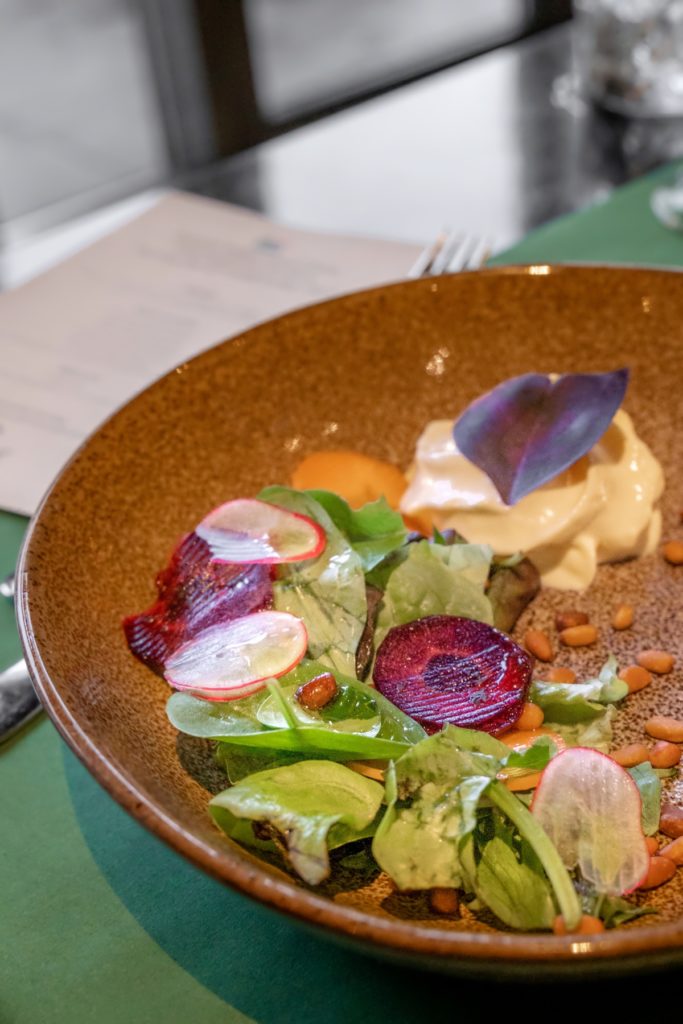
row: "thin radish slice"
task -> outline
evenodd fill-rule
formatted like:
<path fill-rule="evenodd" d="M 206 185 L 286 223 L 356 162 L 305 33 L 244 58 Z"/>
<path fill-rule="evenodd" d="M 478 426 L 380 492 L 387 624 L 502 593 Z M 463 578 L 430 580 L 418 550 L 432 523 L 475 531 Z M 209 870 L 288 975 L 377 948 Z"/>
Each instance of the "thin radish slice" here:
<path fill-rule="evenodd" d="M 641 799 L 637 786 L 629 774 L 610 757 L 590 748 L 574 747 L 563 751 L 553 758 L 544 770 L 530 809 L 553 842 L 568 869 L 579 868 L 582 876 L 593 884 L 599 893 L 615 896 L 631 892 L 644 880 L 649 868 L 649 856 L 641 824 Z"/>
<path fill-rule="evenodd" d="M 167 661 L 179 648 L 210 627 L 265 609 L 272 604 L 271 570 L 267 566 L 253 564 L 235 565 L 213 562 L 208 544 L 193 532 L 183 537 L 174 550 L 169 563 L 157 576 L 158 597 L 155 603 L 142 613 L 128 616 L 122 623 L 132 653 L 159 675 L 163 675 Z"/>
<path fill-rule="evenodd" d="M 237 699 L 258 691 L 268 679 L 284 675 L 298 664 L 306 652 L 308 640 L 307 632 L 303 621 L 289 613 L 266 610 L 208 628 L 177 650 L 167 662 L 165 674 L 167 681 L 175 688 L 193 691 L 197 695 L 216 700 Z"/>
<path fill-rule="evenodd" d="M 256 499 L 237 499 L 219 506 L 205 517 L 195 531 L 209 546 L 215 562 L 273 564 L 299 561 L 314 558 L 322 552 L 326 543 L 326 534 L 320 525 L 308 517 Z"/>

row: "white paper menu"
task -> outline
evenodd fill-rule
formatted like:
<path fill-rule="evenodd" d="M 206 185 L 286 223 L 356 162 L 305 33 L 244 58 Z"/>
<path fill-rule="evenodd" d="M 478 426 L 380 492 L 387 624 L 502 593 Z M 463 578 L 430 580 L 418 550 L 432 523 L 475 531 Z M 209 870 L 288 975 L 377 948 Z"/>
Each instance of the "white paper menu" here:
<path fill-rule="evenodd" d="M 214 200 L 173 191 L 136 220 L 21 287 L 0 295 L 0 508 L 30 515 L 57 472 L 81 441 L 115 409 L 152 380 L 207 347 L 254 324 L 294 308 L 343 293 L 405 277 L 418 252 L 418 247 L 399 243 L 314 234 L 280 226 L 255 213 Z"/>

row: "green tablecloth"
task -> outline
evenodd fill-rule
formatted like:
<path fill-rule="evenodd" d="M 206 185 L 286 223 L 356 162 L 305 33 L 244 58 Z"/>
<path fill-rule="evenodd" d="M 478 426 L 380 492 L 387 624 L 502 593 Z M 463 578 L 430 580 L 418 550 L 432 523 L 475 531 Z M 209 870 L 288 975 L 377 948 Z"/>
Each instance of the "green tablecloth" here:
<path fill-rule="evenodd" d="M 346 1022 L 448 1020 L 512 1010 L 521 998 L 528 1013 L 549 1012 L 564 993 L 579 1012 L 613 1011 L 642 991 L 642 980 L 610 982 L 552 992 L 536 985 L 535 999 L 510 987 L 431 976 L 388 965 L 342 950 L 209 879 L 136 824 L 97 785 L 61 741 L 50 722 L 43 716 L 0 749 L 0 1023 L 5 1024 L 88 1024 L 137 1024 L 256 1021 L 260 1024 L 328 1024 Z M 649 212 L 649 195 L 655 182 L 674 177 L 673 169 L 667 168 L 618 191 L 605 203 L 541 228 L 493 263 L 585 261 L 683 265 L 683 237 L 660 228 Z M 22 518 L 0 513 L 0 575 L 12 569 L 26 522 Z M 10 607 L 0 602 L 0 666 L 18 658 L 19 648 Z"/>

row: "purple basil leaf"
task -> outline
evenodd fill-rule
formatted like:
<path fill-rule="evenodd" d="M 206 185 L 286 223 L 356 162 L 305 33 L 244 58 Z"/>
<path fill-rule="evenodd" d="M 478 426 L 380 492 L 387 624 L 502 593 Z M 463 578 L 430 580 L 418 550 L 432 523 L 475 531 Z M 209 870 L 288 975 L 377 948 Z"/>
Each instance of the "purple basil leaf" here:
<path fill-rule="evenodd" d="M 613 372 L 589 374 L 566 374 L 553 381 L 546 375 L 529 373 L 507 380 L 472 403 L 455 423 L 452 431 L 459 451 L 489 476 L 506 504 L 512 505 L 541 485 L 552 479 L 587 453 L 606 431 L 623 400 L 630 372 L 624 368 Z"/>

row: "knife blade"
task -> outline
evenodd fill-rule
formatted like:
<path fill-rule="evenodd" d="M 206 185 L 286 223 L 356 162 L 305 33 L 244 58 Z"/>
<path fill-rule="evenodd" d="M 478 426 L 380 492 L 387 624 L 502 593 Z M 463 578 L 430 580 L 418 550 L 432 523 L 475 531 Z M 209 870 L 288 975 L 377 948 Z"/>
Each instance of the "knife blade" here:
<path fill-rule="evenodd" d="M 33 688 L 25 661 L 23 659 L 0 673 L 0 743 L 4 742 L 22 726 L 39 712 L 41 706 Z"/>

